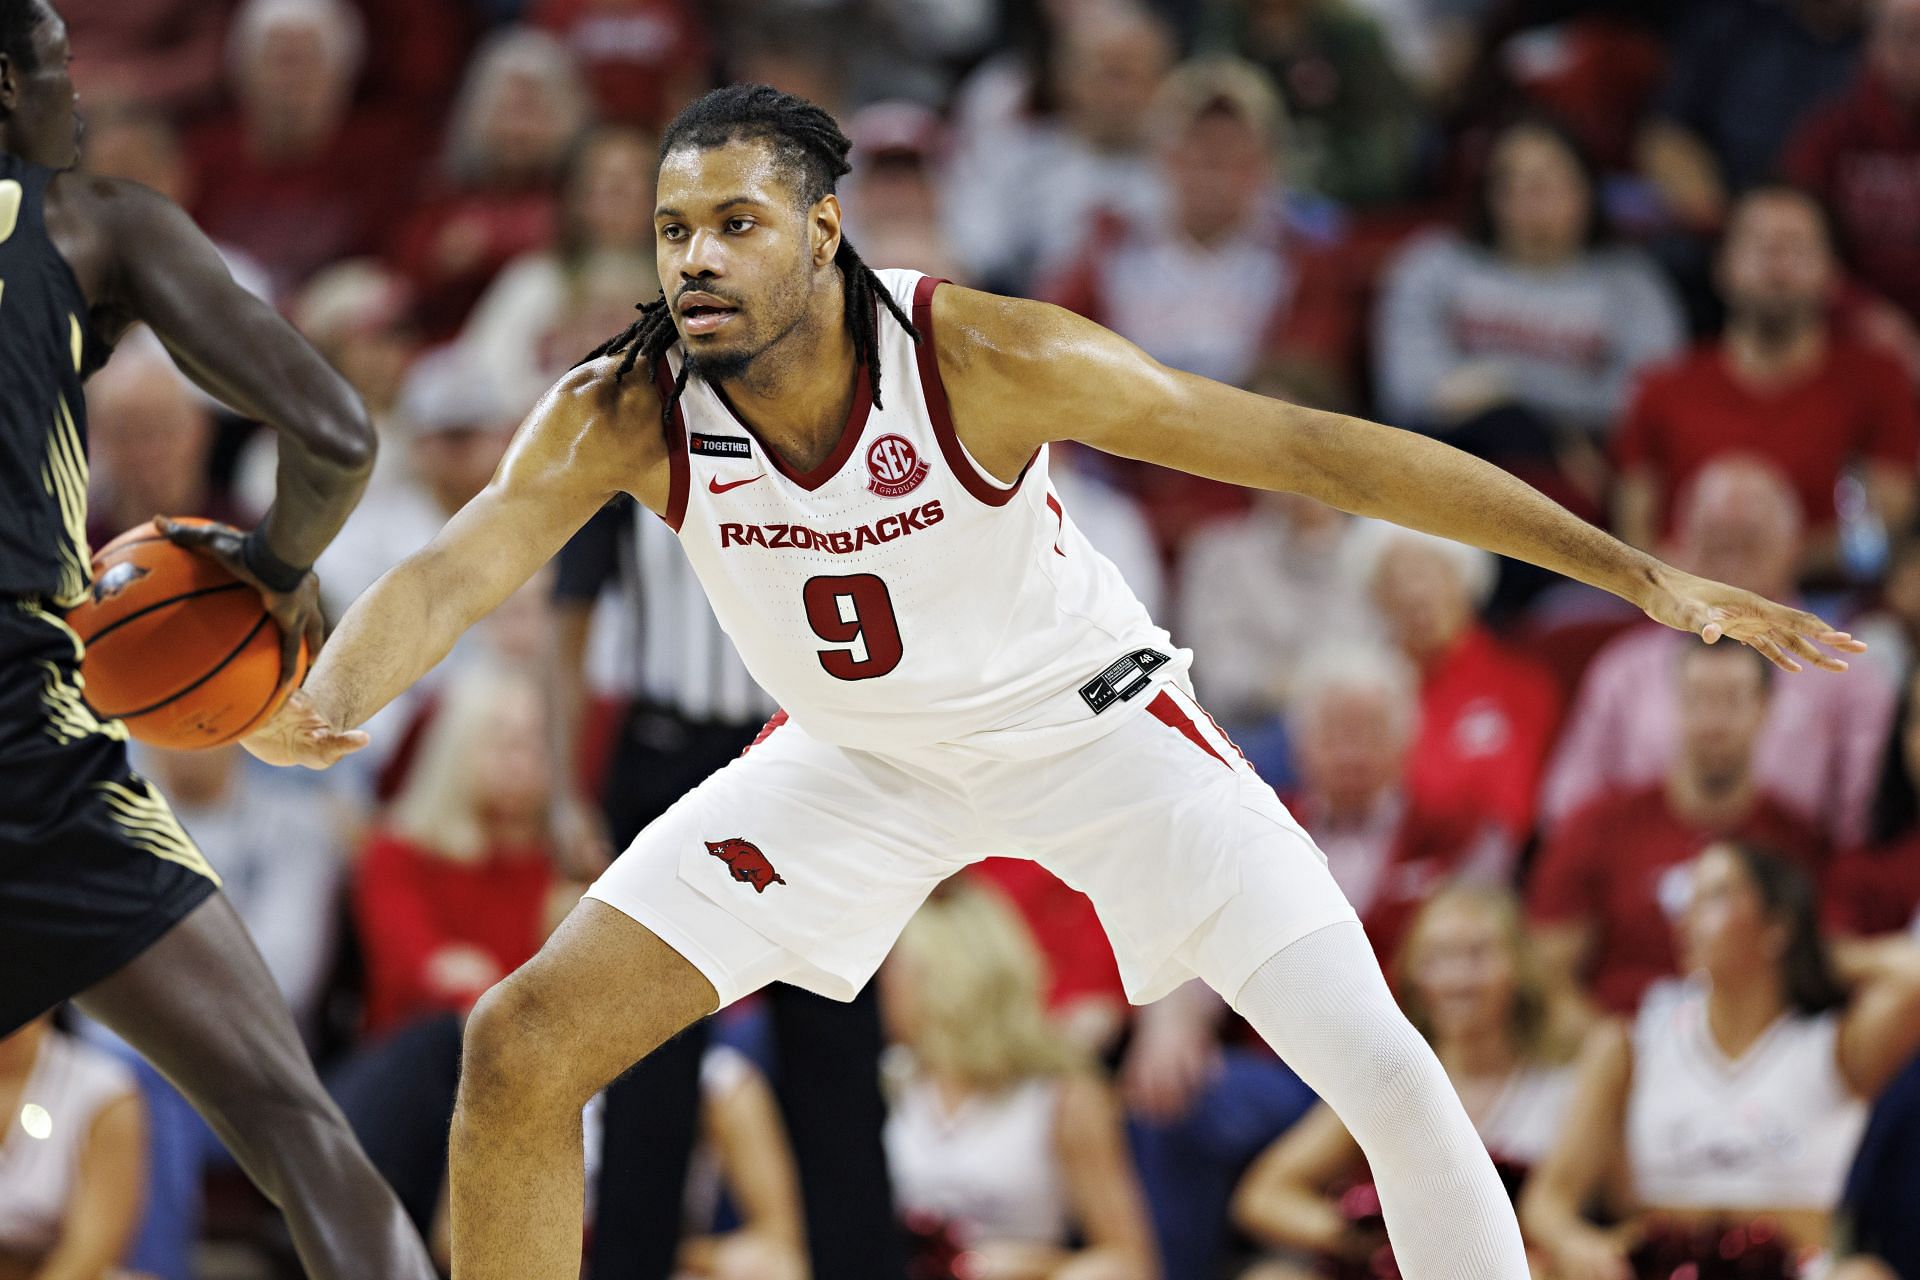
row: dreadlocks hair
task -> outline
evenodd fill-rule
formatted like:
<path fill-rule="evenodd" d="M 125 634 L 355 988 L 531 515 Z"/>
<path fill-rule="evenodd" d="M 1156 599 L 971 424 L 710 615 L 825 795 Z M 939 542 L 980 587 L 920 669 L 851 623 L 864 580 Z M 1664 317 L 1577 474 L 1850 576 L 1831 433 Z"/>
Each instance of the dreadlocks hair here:
<path fill-rule="evenodd" d="M 837 180 L 851 170 L 847 158 L 851 143 L 828 112 L 803 98 L 760 84 L 726 86 L 709 92 L 690 104 L 668 126 L 659 145 L 661 162 L 678 147 L 711 148 L 738 140 L 764 141 L 772 148 L 776 163 L 793 175 L 803 205 L 810 206 L 836 189 Z M 895 299 L 843 234 L 833 260 L 843 276 L 845 320 L 857 361 L 867 367 L 874 407 L 882 406 L 875 312 L 877 303 L 884 306 L 917 344 L 921 335 Z M 617 354 L 623 355 L 615 376 L 618 383 L 643 359 L 652 367 L 679 338 L 665 290 L 656 300 L 637 304 L 639 318 L 629 327 L 590 352 L 581 363 Z M 662 408 L 662 421 L 668 424 L 688 379 L 693 362 L 684 360 Z"/>

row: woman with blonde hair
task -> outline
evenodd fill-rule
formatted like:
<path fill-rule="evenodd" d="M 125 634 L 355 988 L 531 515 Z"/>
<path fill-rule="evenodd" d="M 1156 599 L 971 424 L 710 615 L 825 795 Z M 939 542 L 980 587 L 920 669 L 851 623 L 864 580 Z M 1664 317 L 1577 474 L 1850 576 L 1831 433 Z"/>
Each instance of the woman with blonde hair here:
<path fill-rule="evenodd" d="M 1395 967 L 1395 988 L 1410 1020 L 1432 1045 L 1510 1190 L 1517 1189 L 1531 1166 L 1546 1156 L 1560 1133 L 1575 1086 L 1573 1038 L 1560 1030 L 1516 896 L 1503 887 L 1457 884 L 1437 892 L 1415 916 Z M 1236 1224 L 1264 1245 L 1315 1258 L 1320 1274 L 1359 1277 L 1397 1275 L 1361 1149 L 1331 1110 L 1321 1103 L 1258 1159 L 1235 1196 Z M 1257 1265 L 1245 1280 L 1284 1280 L 1310 1273 L 1277 1259 Z"/>
<path fill-rule="evenodd" d="M 883 1004 L 896 1047 L 886 1144 L 898 1205 L 918 1232 L 946 1239 L 963 1253 L 951 1261 L 951 1273 L 983 1280 L 1158 1280 L 1145 1205 L 1129 1162 L 1119 1108 L 1080 1050 L 1045 1020 L 1039 956 L 1018 917 L 991 890 L 959 883 L 934 896 L 907 927 L 881 973 Z"/>

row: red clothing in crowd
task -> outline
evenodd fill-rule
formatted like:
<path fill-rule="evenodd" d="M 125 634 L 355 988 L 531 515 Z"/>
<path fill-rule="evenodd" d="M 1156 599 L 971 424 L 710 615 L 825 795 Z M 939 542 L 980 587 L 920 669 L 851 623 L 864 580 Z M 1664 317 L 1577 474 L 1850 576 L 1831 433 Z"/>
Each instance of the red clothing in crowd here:
<path fill-rule="evenodd" d="M 389 254 L 394 266 L 413 284 L 416 321 L 426 342 L 437 343 L 455 338 L 470 311 L 496 275 L 508 262 L 549 245 L 555 231 L 558 204 L 549 186 L 523 190 L 444 191 L 428 198 L 408 217 L 393 240 Z"/>
<path fill-rule="evenodd" d="M 1764 792 L 1744 820 L 1725 830 L 1704 829 L 1674 813 L 1663 785 L 1605 793 L 1562 825 L 1543 850 L 1529 885 L 1528 913 L 1537 925 L 1589 924 L 1595 929 L 1587 988 L 1603 1008 L 1619 1014 L 1631 1014 L 1648 984 L 1675 972 L 1677 961 L 1672 934 L 1673 922 L 1686 905 L 1688 888 L 1683 867 L 1714 840 L 1729 836 L 1752 841 L 1802 861 L 1817 875 L 1823 868 L 1824 845 L 1817 831 Z"/>
<path fill-rule="evenodd" d="M 1052 1011 L 1086 998 L 1110 998 L 1124 1003 L 1125 994 L 1109 942 L 1091 901 L 1035 863 L 1024 859 L 990 858 L 969 868 L 966 874 L 987 883 L 1005 895 L 1024 920 L 1049 968 L 1046 1005 Z"/>
<path fill-rule="evenodd" d="M 529 20 L 555 33 L 570 46 L 584 67 L 602 117 L 659 130 L 686 104 L 675 97 L 690 87 L 685 81 L 705 82 L 711 50 L 707 32 L 694 6 L 683 0 L 536 0 Z"/>
<path fill-rule="evenodd" d="M 1657 472 L 1664 484 L 1662 529 L 1671 531 L 1676 500 L 1713 459 L 1733 452 L 1755 454 L 1778 465 L 1794 486 L 1810 531 L 1828 530 L 1835 521 L 1834 487 L 1845 466 L 1856 457 L 1889 462 L 1911 471 L 1920 455 L 1913 389 L 1900 362 L 1883 351 L 1835 337 L 1818 367 L 1792 383 L 1760 389 L 1735 378 L 1722 345 L 1702 345 L 1678 361 L 1647 373 L 1639 385 L 1615 446 L 1621 470 L 1645 467 Z"/>
<path fill-rule="evenodd" d="M 495 849 L 471 864 L 455 861 L 421 848 L 391 833 L 377 833 L 371 838 L 355 870 L 352 894 L 355 919 L 366 964 L 366 1029 L 375 1034 L 429 1012 L 465 1012 L 485 989 L 449 993 L 429 980 L 431 961 L 443 947 L 462 944 L 486 952 L 503 976 L 531 958 L 543 941 L 546 908 L 555 877 L 547 852 L 539 847 Z"/>
<path fill-rule="evenodd" d="M 1411 805 L 1428 814 L 1459 813 L 1494 820 L 1514 839 L 1524 838 L 1532 827 L 1538 778 L 1557 729 L 1561 709 L 1559 688 L 1545 666 L 1504 647 L 1485 627 L 1474 625 L 1422 677 L 1420 730 L 1411 753 L 1407 785 Z"/>
<path fill-rule="evenodd" d="M 1909 931 L 1920 917 L 1920 833 L 1913 833 L 1884 847 L 1852 851 L 1836 859 L 1828 880 L 1826 920 L 1830 928 L 1841 933 L 1864 935 Z"/>
<path fill-rule="evenodd" d="M 1786 151 L 1784 171 L 1790 181 L 1813 192 L 1832 213 L 1840 236 L 1855 269 L 1876 289 L 1920 319 L 1920 226 L 1913 214 L 1920 205 L 1920 112 L 1902 106 L 1874 74 L 1867 72 L 1849 92 L 1817 111 L 1801 128 Z"/>
<path fill-rule="evenodd" d="M 293 162 L 265 162 L 255 158 L 240 120 L 230 117 L 210 124 L 192 137 L 189 154 L 196 174 L 194 218 L 213 239 L 248 253 L 270 272 L 277 292 L 289 292 L 322 267 L 344 258 L 376 251 L 387 230 L 404 210 L 413 188 L 405 178 L 420 165 L 415 133 L 386 117 L 358 113 L 316 156 Z"/>

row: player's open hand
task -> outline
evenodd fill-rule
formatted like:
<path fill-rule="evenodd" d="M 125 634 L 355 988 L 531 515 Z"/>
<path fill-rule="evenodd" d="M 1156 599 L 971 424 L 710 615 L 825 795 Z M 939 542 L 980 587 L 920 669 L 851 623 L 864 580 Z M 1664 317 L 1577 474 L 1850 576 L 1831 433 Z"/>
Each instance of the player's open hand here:
<path fill-rule="evenodd" d="M 1809 612 L 1782 605 L 1753 593 L 1664 566 L 1649 599 L 1643 607 L 1650 617 L 1666 625 L 1698 635 L 1709 644 L 1726 637 L 1752 647 L 1785 671 L 1800 672 L 1806 663 L 1830 671 L 1845 671 L 1848 664 L 1838 655 L 1864 653 L 1866 645 Z"/>
<path fill-rule="evenodd" d="M 273 717 L 259 729 L 241 740 L 242 746 L 258 758 L 275 766 L 299 765 L 316 770 L 328 768 L 343 757 L 366 746 L 371 739 L 363 730 L 340 730 L 329 722 L 304 690 L 296 689 Z"/>
<path fill-rule="evenodd" d="M 300 641 L 305 638 L 309 662 L 317 655 L 325 635 L 317 577 L 309 570 L 291 590 L 283 592 L 272 590 L 253 573 L 245 561 L 244 546 L 246 534 L 231 526 L 216 522 L 184 523 L 156 516 L 156 525 L 172 543 L 214 559 L 225 569 L 260 592 L 266 609 L 280 628 L 282 640 L 280 680 L 284 685 L 298 676 Z"/>

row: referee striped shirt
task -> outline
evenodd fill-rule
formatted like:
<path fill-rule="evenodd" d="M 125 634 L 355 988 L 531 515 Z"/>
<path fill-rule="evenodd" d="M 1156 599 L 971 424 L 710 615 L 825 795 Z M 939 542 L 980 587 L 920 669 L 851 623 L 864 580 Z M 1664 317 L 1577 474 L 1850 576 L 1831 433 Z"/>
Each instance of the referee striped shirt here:
<path fill-rule="evenodd" d="M 777 710 L 777 703 L 757 685 L 719 624 L 675 533 L 629 498 L 604 507 L 564 548 L 558 557 L 554 592 L 557 600 L 591 605 L 609 588 L 617 588 L 620 608 L 595 620 L 610 619 L 626 654 L 628 683 L 638 696 L 691 722 L 759 726 Z"/>

